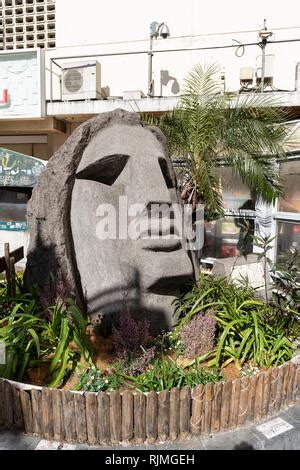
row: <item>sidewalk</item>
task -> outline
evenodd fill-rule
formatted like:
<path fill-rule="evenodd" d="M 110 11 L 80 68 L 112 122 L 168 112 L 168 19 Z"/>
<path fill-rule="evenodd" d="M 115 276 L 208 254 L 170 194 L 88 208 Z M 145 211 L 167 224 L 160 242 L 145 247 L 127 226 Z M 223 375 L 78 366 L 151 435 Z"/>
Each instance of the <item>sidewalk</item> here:
<path fill-rule="evenodd" d="M 240 450 L 244 449 L 263 450 L 300 450 L 300 404 L 298 404 L 264 422 L 237 430 L 219 434 L 206 438 L 200 438 L 154 445 L 101 447 L 94 447 L 83 445 L 73 445 L 46 441 L 36 437 L 15 434 L 0 427 L 0 451 L 3 450 L 125 450 L 129 451 L 140 450 L 205 450 Z M 267 424 L 261 430 L 261 424 Z"/>

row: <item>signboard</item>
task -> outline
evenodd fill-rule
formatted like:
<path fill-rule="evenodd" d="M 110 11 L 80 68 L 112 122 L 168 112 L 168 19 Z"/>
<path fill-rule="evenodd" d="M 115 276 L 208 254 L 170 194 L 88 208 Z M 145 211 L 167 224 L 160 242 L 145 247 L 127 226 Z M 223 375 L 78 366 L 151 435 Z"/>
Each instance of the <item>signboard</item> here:
<path fill-rule="evenodd" d="M 36 182 L 38 177 L 45 168 L 45 162 L 41 160 L 21 154 L 17 152 L 11 151 L 0 147 L 0 187 L 33 187 Z"/>
<path fill-rule="evenodd" d="M 40 49 L 34 49 L 23 51 L 0 51 L 0 119 L 17 119 L 40 118 L 45 116 L 45 85 L 44 52 Z"/>
<path fill-rule="evenodd" d="M 294 428 L 291 424 L 279 417 L 258 426 L 257 425 L 257 430 L 263 434 L 269 439 L 273 439 L 272 438 L 292 429 Z"/>
<path fill-rule="evenodd" d="M 25 232 L 27 229 L 27 223 L 25 222 L 19 222 L 9 221 L 11 222 L 4 221 L 0 221 L 0 231 L 6 231 Z"/>

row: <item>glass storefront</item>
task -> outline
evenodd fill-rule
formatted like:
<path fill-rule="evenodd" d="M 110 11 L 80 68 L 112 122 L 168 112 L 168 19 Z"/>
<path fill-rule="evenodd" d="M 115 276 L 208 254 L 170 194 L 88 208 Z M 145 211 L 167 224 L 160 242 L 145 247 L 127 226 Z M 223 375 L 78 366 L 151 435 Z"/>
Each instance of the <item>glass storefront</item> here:
<path fill-rule="evenodd" d="M 288 161 L 281 164 L 280 168 L 282 180 L 285 189 L 285 193 L 284 198 L 279 199 L 278 210 L 281 212 L 300 213 L 300 160 L 295 160 L 293 161 Z"/>
<path fill-rule="evenodd" d="M 219 170 L 220 178 L 220 189 L 222 193 L 226 217 L 217 221 L 205 223 L 205 241 L 201 256 L 202 260 L 208 258 L 218 259 L 238 256 L 243 248 L 245 255 L 253 252 L 253 235 L 259 233 L 260 225 L 263 221 L 259 219 L 254 195 L 243 183 L 240 177 L 229 167 L 223 167 Z M 274 263 L 280 254 L 293 247 L 300 249 L 300 157 L 295 157 L 280 163 L 281 180 L 285 190 L 285 196 L 279 199 L 271 212 L 271 216 L 267 222 L 269 231 L 276 236 L 275 245 L 272 256 Z"/>
<path fill-rule="evenodd" d="M 255 210 L 255 202 L 251 198 L 251 194 L 249 188 L 244 184 L 239 176 L 233 172 L 232 168 L 228 167 L 223 167 L 219 169 L 220 181 L 221 188 L 224 204 L 225 210 Z"/>
<path fill-rule="evenodd" d="M 285 252 L 291 248 L 295 248 L 300 249 L 300 224 L 296 224 L 291 222 L 277 222 L 277 254 L 276 252 L 277 257 Z"/>
<path fill-rule="evenodd" d="M 253 247 L 252 238 L 254 234 L 254 229 L 255 223 L 254 219 L 238 217 L 227 217 L 216 221 L 205 223 L 205 233 L 203 253 L 203 258 L 225 258 L 238 256 L 241 249 L 245 254 L 249 254 L 253 252 Z"/>

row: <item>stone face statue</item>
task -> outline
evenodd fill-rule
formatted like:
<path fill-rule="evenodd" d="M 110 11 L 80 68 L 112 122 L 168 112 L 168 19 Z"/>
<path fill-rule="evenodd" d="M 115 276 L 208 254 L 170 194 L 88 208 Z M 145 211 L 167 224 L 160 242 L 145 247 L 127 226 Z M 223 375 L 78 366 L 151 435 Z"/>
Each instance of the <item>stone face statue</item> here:
<path fill-rule="evenodd" d="M 45 171 L 41 175 L 35 188 L 27 210 L 30 235 L 30 242 L 25 279 L 27 285 L 37 284 L 42 288 L 48 285 L 50 273 L 58 276 L 76 297 L 80 305 L 95 319 L 104 318 L 109 322 L 126 307 L 138 318 L 146 318 L 151 322 L 153 333 L 171 327 L 174 322 L 172 302 L 178 293 L 178 287 L 194 276 L 193 258 L 184 250 L 180 240 L 170 237 L 166 239 L 162 236 L 164 231 L 173 230 L 172 221 L 167 215 L 169 206 L 179 202 L 175 176 L 166 148 L 164 136 L 157 128 L 143 127 L 137 114 L 116 110 L 110 113 L 102 114 L 81 125 L 50 160 Z M 147 236 L 149 228 L 145 221 L 149 220 L 149 211 L 154 221 L 151 225 L 151 237 Z M 153 214 L 153 208 L 163 207 L 166 213 Z M 130 213 L 129 222 L 125 217 Z"/>

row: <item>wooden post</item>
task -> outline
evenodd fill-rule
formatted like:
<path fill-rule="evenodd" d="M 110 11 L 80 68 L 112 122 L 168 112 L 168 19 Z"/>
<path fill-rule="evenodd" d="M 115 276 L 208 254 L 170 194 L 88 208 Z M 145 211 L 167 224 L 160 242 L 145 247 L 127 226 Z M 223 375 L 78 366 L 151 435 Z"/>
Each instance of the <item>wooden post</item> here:
<path fill-rule="evenodd" d="M 6 427 L 11 428 L 13 427 L 13 398 L 12 387 L 8 381 L 4 381 L 4 399 L 5 417 L 4 419 Z"/>
<path fill-rule="evenodd" d="M 144 394 L 139 392 L 134 395 L 134 431 L 135 441 L 138 445 L 144 442 L 146 438 L 146 419 L 145 414 L 146 408 L 145 404 L 146 400 Z"/>
<path fill-rule="evenodd" d="M 248 410 L 249 402 L 248 404 L 249 386 L 249 377 L 245 377 L 241 379 L 240 398 L 239 404 L 238 423 L 239 426 L 245 424 L 247 418 Z"/>
<path fill-rule="evenodd" d="M 273 371 L 269 370 L 268 371 L 264 373 L 263 387 L 263 391 L 262 410 L 262 418 L 266 418 L 268 415 L 269 411 L 269 407 L 271 391 L 271 384 L 272 372 Z"/>
<path fill-rule="evenodd" d="M 25 433 L 32 434 L 34 433 L 33 424 L 32 408 L 31 401 L 31 393 L 30 391 L 20 390 L 20 398 L 22 414 L 23 416 Z"/>
<path fill-rule="evenodd" d="M 287 406 L 288 404 L 288 396 L 289 390 L 290 376 L 292 371 L 291 368 L 291 363 L 290 363 L 283 365 L 284 371 L 284 376 L 282 390 L 282 395 L 281 408 L 283 408 Z"/>
<path fill-rule="evenodd" d="M 131 390 L 125 390 L 122 396 L 122 442 L 129 443 L 133 438 L 133 418 L 134 420 L 133 411 L 133 396 Z M 148 401 L 147 404 L 148 407 Z"/>
<path fill-rule="evenodd" d="M 173 388 L 170 392 L 170 424 L 169 435 L 171 440 L 176 440 L 179 435 L 180 431 L 180 390 L 177 388 Z"/>
<path fill-rule="evenodd" d="M 288 400 L 289 404 L 292 403 L 293 403 L 295 390 L 297 386 L 297 365 L 293 363 L 291 363 L 291 369 L 290 380 L 289 389 Z"/>
<path fill-rule="evenodd" d="M 66 442 L 72 442 L 76 441 L 75 412 L 74 394 L 68 391 L 64 391 L 62 394 L 62 418 L 64 430 L 65 438 Z"/>
<path fill-rule="evenodd" d="M 54 435 L 53 424 L 53 417 L 52 408 L 53 410 L 52 401 L 52 390 L 48 388 L 43 388 L 42 391 L 41 410 L 43 425 L 44 435 L 47 440 L 52 439 Z"/>
<path fill-rule="evenodd" d="M 15 296 L 16 294 L 16 283 L 15 266 L 15 259 L 16 258 L 12 257 L 10 259 L 10 282 L 11 296 Z"/>
<path fill-rule="evenodd" d="M 220 430 L 227 430 L 229 426 L 230 412 L 231 399 L 232 389 L 232 385 L 231 381 L 230 381 L 223 383 L 222 398 L 221 418 L 220 423 Z"/>
<path fill-rule="evenodd" d="M 98 440 L 100 444 L 104 443 L 106 444 L 110 442 L 110 399 L 109 395 L 105 392 L 100 392 L 97 397 L 98 405 Z"/>
<path fill-rule="evenodd" d="M 156 392 L 152 391 L 147 394 L 146 413 L 146 429 L 147 441 L 150 445 L 156 442 L 158 435 L 158 396 Z"/>
<path fill-rule="evenodd" d="M 232 390 L 230 402 L 229 420 L 229 424 L 228 428 L 233 429 L 237 427 L 238 423 L 238 412 L 239 408 L 240 390 L 241 379 L 237 379 L 232 382 Z M 217 386 L 216 384 L 215 387 Z"/>
<path fill-rule="evenodd" d="M 211 433 L 211 427 L 212 411 L 213 389 L 213 385 L 212 383 L 208 383 L 205 387 L 204 409 L 203 420 L 203 425 L 202 430 L 204 435 L 207 435 Z"/>
<path fill-rule="evenodd" d="M 65 433 L 63 424 L 62 401 L 62 395 L 64 392 L 58 389 L 53 389 L 52 392 L 53 417 L 53 426 L 54 440 L 57 441 L 61 441 L 65 439 Z"/>
<path fill-rule="evenodd" d="M 39 435 L 43 435 L 43 430 L 42 421 L 41 410 L 42 398 L 41 391 L 36 389 L 32 389 L 31 394 L 32 402 L 33 424 L 34 434 Z"/>
<path fill-rule="evenodd" d="M 255 392 L 254 409 L 253 417 L 255 422 L 257 422 L 261 421 L 262 417 L 263 397 L 264 378 L 264 374 L 260 373 L 257 377 L 256 388 Z"/>
<path fill-rule="evenodd" d="M 211 432 L 218 432 L 220 431 L 221 421 L 222 399 L 223 389 L 224 384 L 221 382 L 214 384 L 214 395 L 212 403 L 212 407 L 211 428 Z M 204 426 L 203 424 L 203 428 L 204 430 Z"/>
<path fill-rule="evenodd" d="M 188 437 L 190 433 L 191 403 L 191 391 L 189 387 L 184 387 L 184 388 L 180 390 L 180 435 L 183 439 Z"/>
<path fill-rule="evenodd" d="M 300 398 L 300 365 L 297 366 L 296 377 L 296 381 L 294 389 L 293 397 L 293 401 L 298 401 Z"/>
<path fill-rule="evenodd" d="M 5 423 L 5 397 L 4 384 L 4 380 L 0 378 L 0 403 L 2 404 L 0 407 L 0 425 L 4 425 Z"/>
<path fill-rule="evenodd" d="M 97 399 L 97 395 L 91 392 L 85 394 L 86 406 L 86 413 L 87 433 L 88 441 L 91 446 L 96 445 L 98 441 L 98 421 L 97 410 L 98 406 Z M 109 407 L 108 410 L 109 413 Z"/>
<path fill-rule="evenodd" d="M 249 422 L 253 422 L 254 418 L 254 410 L 256 398 L 256 386 L 258 377 L 257 375 L 253 375 L 250 377 L 249 386 L 248 405 L 248 410 L 247 419 Z"/>
<path fill-rule="evenodd" d="M 4 246 L 4 254 L 6 266 L 6 273 L 7 289 L 7 293 L 9 297 L 11 294 L 11 278 L 10 259 L 10 250 L 9 243 L 5 243 Z"/>
<path fill-rule="evenodd" d="M 87 442 L 88 438 L 87 433 L 86 410 L 86 402 L 84 394 L 80 393 L 76 393 L 75 395 L 74 393 L 75 412 L 76 420 L 76 433 L 78 442 L 83 444 Z M 97 407 L 96 405 L 96 409 L 93 413 L 97 414 Z"/>
<path fill-rule="evenodd" d="M 24 425 L 23 416 L 20 398 L 20 394 L 19 390 L 13 387 L 12 388 L 13 408 L 13 424 L 14 428 L 20 431 L 24 431 Z"/>
<path fill-rule="evenodd" d="M 169 391 L 163 391 L 159 393 L 158 398 L 158 438 L 160 442 L 167 440 L 169 436 L 169 429 L 170 407 L 170 396 Z"/>
<path fill-rule="evenodd" d="M 193 390 L 192 397 L 192 413 L 190 427 L 192 436 L 193 435 L 199 435 L 201 431 L 202 413 L 203 409 L 204 389 L 203 385 L 199 385 Z"/>
<path fill-rule="evenodd" d="M 271 376 L 270 391 L 269 410 L 269 415 L 271 415 L 275 413 L 275 405 L 277 389 L 278 373 L 278 369 L 276 368 L 272 368 L 271 371 Z"/>
<path fill-rule="evenodd" d="M 285 372 L 283 367 L 280 367 L 278 373 L 277 386 L 275 402 L 274 408 L 274 412 L 276 412 L 280 411 L 281 406 L 283 389 L 284 373 Z"/>
<path fill-rule="evenodd" d="M 111 435 L 111 444 L 119 444 L 122 439 L 122 409 L 121 396 L 118 390 L 111 392 L 110 397 L 110 413 Z"/>

